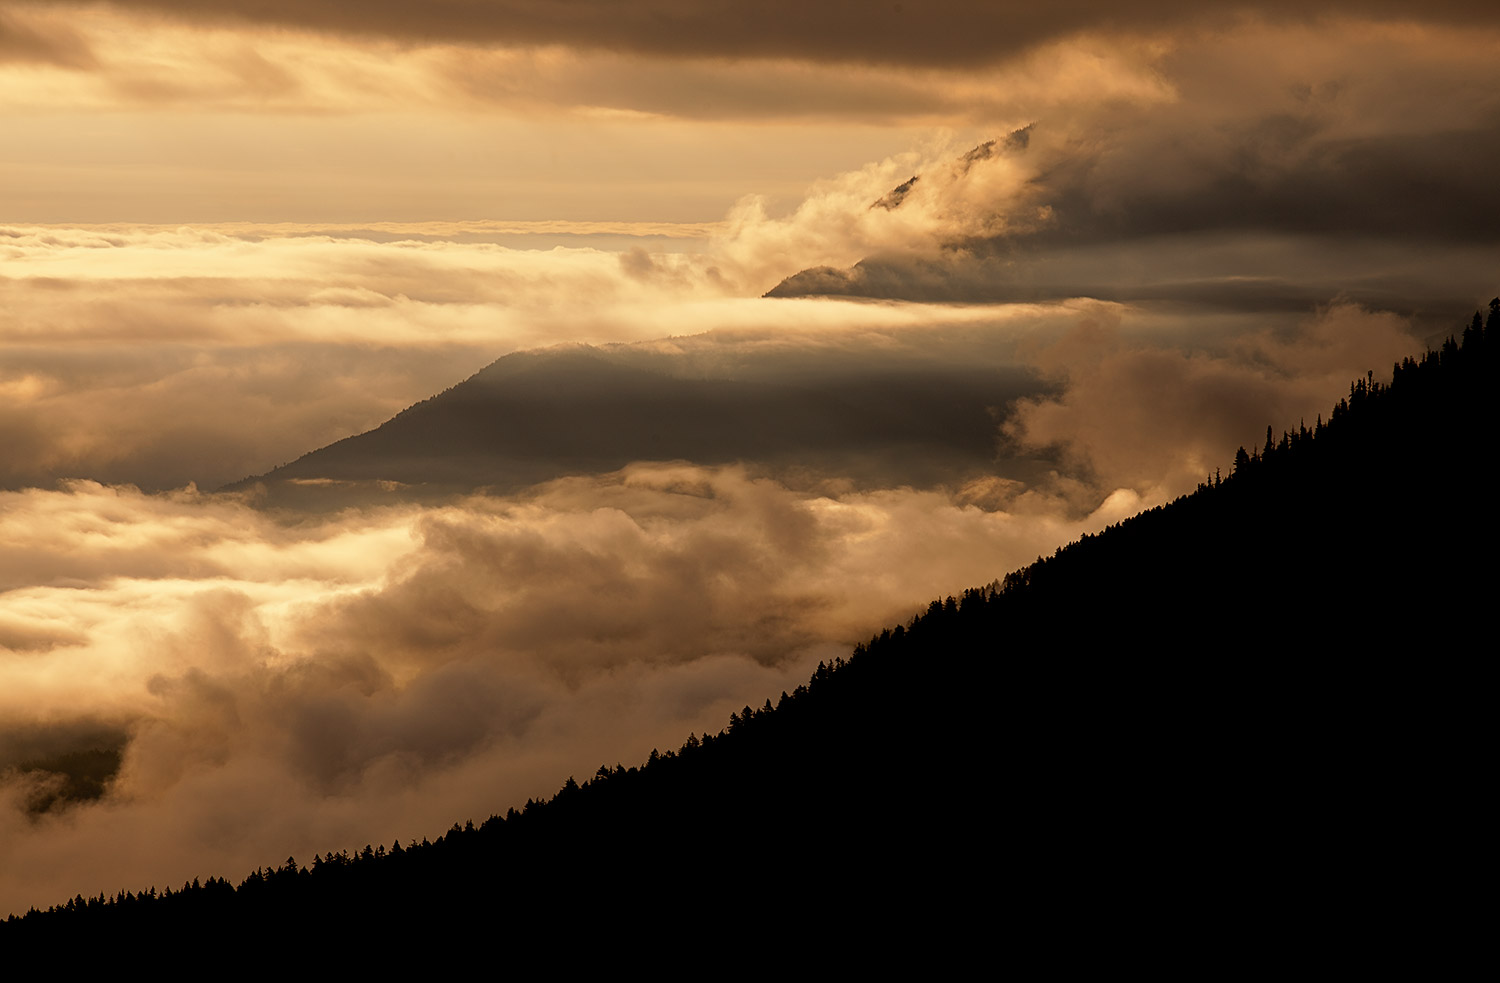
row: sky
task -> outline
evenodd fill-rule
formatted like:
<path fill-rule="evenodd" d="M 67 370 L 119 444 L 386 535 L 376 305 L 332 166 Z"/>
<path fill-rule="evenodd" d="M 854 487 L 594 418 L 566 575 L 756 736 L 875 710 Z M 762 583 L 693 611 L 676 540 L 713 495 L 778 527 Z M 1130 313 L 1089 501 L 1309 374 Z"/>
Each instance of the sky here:
<path fill-rule="evenodd" d="M 1499 289 L 1500 20 L 1489 3 L 1250 3 L 1204 12 L 1199 4 L 758 2 L 245 2 L 0 0 L 0 767 L 0 912 L 184 881 L 442 832 L 682 741 L 805 680 L 812 668 L 943 595 L 989 582 L 1072 539 L 1185 492 L 1265 434 L 1325 415 L 1350 382 L 1438 341 Z M 985 412 L 994 448 L 939 476 L 911 469 L 894 439 L 872 444 L 857 475 L 839 454 L 786 467 L 777 453 L 632 459 L 583 470 L 567 434 L 536 450 L 527 484 L 414 495 L 386 481 L 300 509 L 236 482 L 373 427 L 506 356 L 556 346 L 712 386 L 745 385 L 770 395 L 906 370 L 934 399 L 991 370 L 1008 387 Z M 103 749 L 120 760 L 101 798 L 37 811 L 67 755 Z"/>

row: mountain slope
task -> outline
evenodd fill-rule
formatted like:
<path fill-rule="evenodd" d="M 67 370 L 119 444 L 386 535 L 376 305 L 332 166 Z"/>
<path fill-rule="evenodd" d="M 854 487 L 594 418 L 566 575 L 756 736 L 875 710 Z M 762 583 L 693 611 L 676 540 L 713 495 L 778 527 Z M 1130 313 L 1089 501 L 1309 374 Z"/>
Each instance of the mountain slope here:
<path fill-rule="evenodd" d="M 772 468 L 802 469 L 884 484 L 928 485 L 994 468 L 997 421 L 1015 399 L 1046 390 L 1029 371 L 1002 363 L 991 340 L 967 348 L 968 360 L 952 354 L 920 360 L 903 348 L 873 355 L 836 349 L 723 355 L 712 340 L 676 339 L 673 352 L 640 346 L 568 347 L 510 354 L 455 387 L 411 407 L 373 431 L 347 438 L 231 488 L 262 484 L 286 494 L 311 482 L 398 482 L 442 492 L 487 486 L 504 492 L 567 474 L 609 472 L 634 461 L 686 459 L 705 464 L 750 461 Z"/>

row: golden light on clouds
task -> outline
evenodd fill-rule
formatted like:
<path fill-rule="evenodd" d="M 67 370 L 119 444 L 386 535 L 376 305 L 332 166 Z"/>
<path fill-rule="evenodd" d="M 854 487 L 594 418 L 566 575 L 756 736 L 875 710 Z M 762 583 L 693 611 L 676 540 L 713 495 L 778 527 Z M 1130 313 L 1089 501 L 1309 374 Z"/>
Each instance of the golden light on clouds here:
<path fill-rule="evenodd" d="M 1184 492 L 1265 432 L 1324 414 L 1348 384 L 1452 330 L 1453 306 L 1487 301 L 1499 280 L 1500 33 L 1491 4 L 1257 4 L 1227 13 L 1173 0 L 1116 6 L 691 2 L 550 3 L 10 2 L 0 14 L 0 768 L 0 913 L 71 896 L 163 885 L 477 820 L 613 761 L 635 761 L 804 680 L 810 668 L 943 594 L 987 582 L 1081 534 Z M 504 436 L 514 475 L 422 486 L 373 451 L 349 467 L 212 491 L 372 428 L 521 351 L 470 387 L 479 437 Z M 105 796 L 37 814 L 45 761 L 90 746 L 120 755 Z M 634 425 L 640 451 L 602 466 L 594 445 Z M 972 420 L 943 415 L 979 391 Z"/>
<path fill-rule="evenodd" d="M 642 741 L 662 743 L 711 726 L 740 703 L 744 681 L 777 693 L 878 623 L 907 614 L 911 599 L 938 582 L 960 586 L 1117 514 L 1070 521 L 981 510 L 940 493 L 903 490 L 811 499 L 737 470 L 676 465 L 564 481 L 521 499 L 471 499 L 443 509 L 391 508 L 284 524 L 232 498 L 153 496 L 81 482 L 61 491 L 0 493 L 0 572 L 24 583 L 0 594 L 0 630 L 11 653 L 0 664 L 0 717 L 11 728 L 123 727 L 132 741 L 111 802 L 87 813 L 33 824 L 7 818 L 2 851 L 7 906 L 87 862 L 117 878 L 152 877 L 163 861 L 154 824 L 212 823 L 214 791 L 230 783 L 242 819 L 207 839 L 189 862 L 244 866 L 287 830 L 327 809 L 326 794 L 363 801 L 354 813 L 313 823 L 336 835 L 370 838 L 358 816 L 403 825 L 444 821 L 444 811 L 484 809 L 489 797 L 546 793 L 558 769 L 580 773 Z M 342 737 L 299 732 L 335 712 Z M 246 775 L 287 775 L 272 791 Z M 409 800 L 412 781 L 434 796 L 425 804 Z"/>

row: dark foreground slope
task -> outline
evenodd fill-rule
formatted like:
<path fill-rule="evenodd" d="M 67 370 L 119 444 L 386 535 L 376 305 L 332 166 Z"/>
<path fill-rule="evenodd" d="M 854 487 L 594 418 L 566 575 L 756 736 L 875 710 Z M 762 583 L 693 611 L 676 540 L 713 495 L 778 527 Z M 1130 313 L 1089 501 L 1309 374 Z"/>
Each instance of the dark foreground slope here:
<path fill-rule="evenodd" d="M 270 946 L 280 955 L 339 962 L 482 955 L 488 967 L 651 966 L 706 976 L 795 959 L 826 973 L 855 962 L 938 976 L 1045 958 L 1056 974 L 1094 962 L 1183 970 L 1341 963 L 1353 951 L 1390 961 L 1420 944 L 1427 967 L 1446 959 L 1441 933 L 1462 934 L 1474 919 L 1460 899 L 1475 867 L 1489 767 L 1489 616 L 1495 536 L 1474 472 L 1491 447 L 1500 301 L 1456 343 L 1399 367 L 1392 385 L 1357 382 L 1326 423 L 1274 438 L 1188 497 L 1112 528 L 880 635 L 775 703 L 731 717 L 728 729 L 632 768 L 610 767 L 540 803 L 419 843 L 330 856 L 170 892 L 83 899 L 0 926 L 0 946 L 67 944 Z"/>

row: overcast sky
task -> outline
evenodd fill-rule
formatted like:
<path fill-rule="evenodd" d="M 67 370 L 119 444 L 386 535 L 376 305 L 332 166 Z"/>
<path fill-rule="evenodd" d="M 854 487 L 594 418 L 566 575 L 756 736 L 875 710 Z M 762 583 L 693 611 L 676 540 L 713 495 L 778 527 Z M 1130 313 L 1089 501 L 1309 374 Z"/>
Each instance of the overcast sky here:
<path fill-rule="evenodd" d="M 0 913 L 85 895 L 169 884 L 443 831 L 681 740 L 803 680 L 811 668 L 941 595 L 986 582 L 1088 531 L 1184 492 L 1265 432 L 1324 414 L 1352 380 L 1432 343 L 1500 289 L 1495 160 L 1500 158 L 1500 23 L 1492 3 L 1251 3 L 1205 13 L 1201 4 L 700 2 L 35 2 L 0 0 L 0 720 Z M 920 364 L 933 378 L 994 364 L 1035 383 L 992 415 L 996 465 L 935 486 L 846 480 L 832 466 L 792 482 L 755 462 L 638 461 L 606 474 L 565 473 L 535 488 L 421 504 L 395 496 L 307 516 L 211 490 L 369 428 L 514 351 L 565 343 L 631 346 L 680 377 L 796 377 L 810 365 Z M 121 749 L 124 764 L 102 800 L 31 816 L 26 809 L 55 777 L 16 768 L 91 746 Z M 1048 461 L 1019 480 L 1006 459 Z"/>

